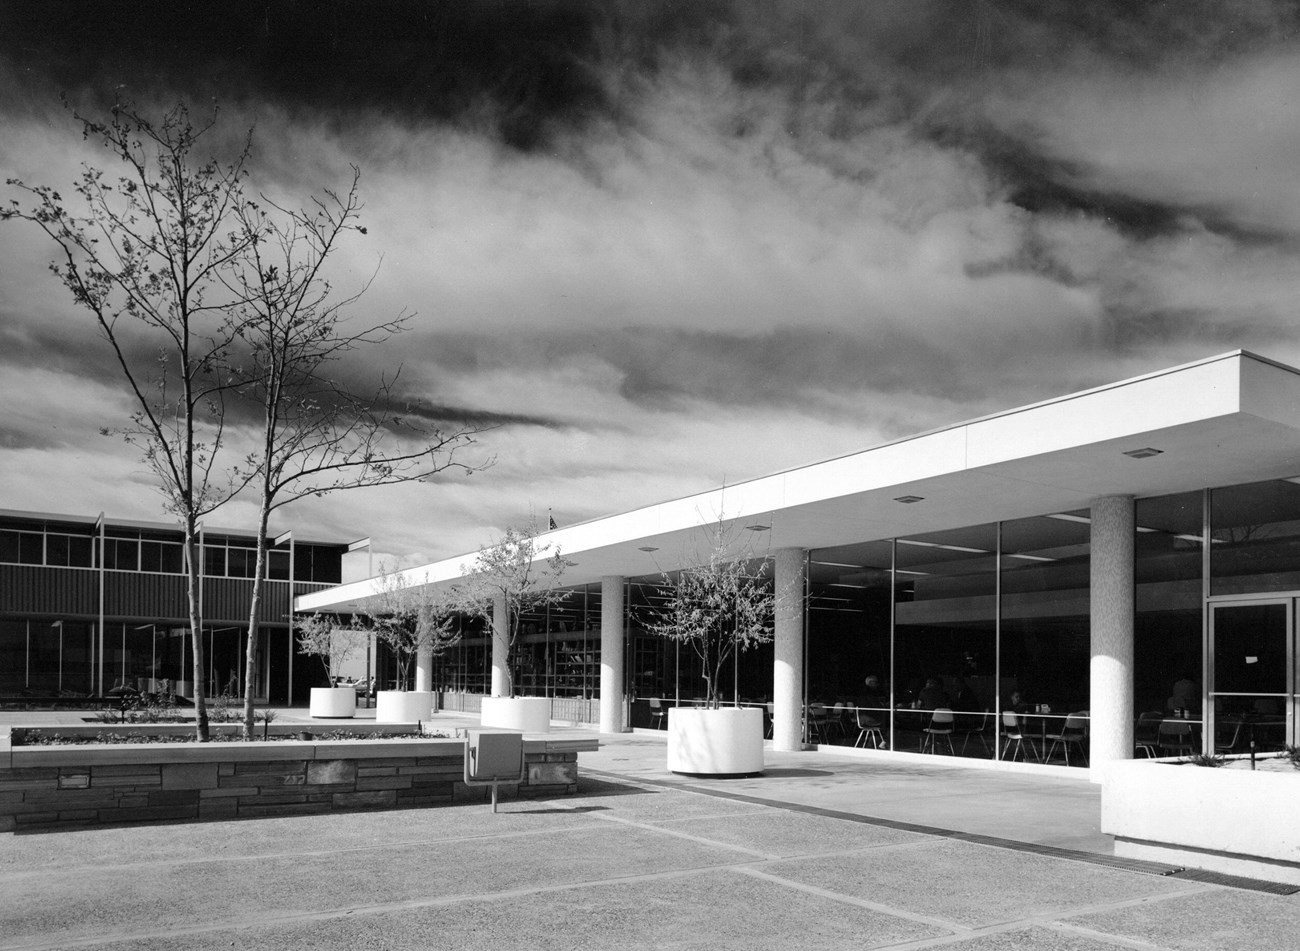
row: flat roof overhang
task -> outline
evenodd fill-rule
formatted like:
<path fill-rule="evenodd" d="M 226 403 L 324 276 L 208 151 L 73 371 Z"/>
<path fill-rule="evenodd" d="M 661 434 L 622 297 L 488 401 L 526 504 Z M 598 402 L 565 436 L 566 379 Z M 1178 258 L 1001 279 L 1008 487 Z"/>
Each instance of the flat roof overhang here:
<path fill-rule="evenodd" d="M 641 576 L 681 567 L 701 545 L 701 529 L 724 519 L 760 554 L 785 548 L 822 548 L 1083 508 L 1101 496 L 1130 495 L 1136 498 L 1300 475 L 1300 371 L 1241 350 L 997 414 L 708 492 L 558 529 L 539 536 L 539 544 L 558 548 L 570 564 L 563 579 L 566 586 L 596 582 L 606 576 Z M 372 579 L 299 596 L 294 603 L 298 611 L 352 611 L 377 589 Z M 475 552 L 401 572 L 409 584 L 447 586 L 462 577 Z M 1142 459 L 1125 454 L 1146 448 L 1160 451 Z M 750 533 L 742 530 L 751 525 L 767 527 Z"/>

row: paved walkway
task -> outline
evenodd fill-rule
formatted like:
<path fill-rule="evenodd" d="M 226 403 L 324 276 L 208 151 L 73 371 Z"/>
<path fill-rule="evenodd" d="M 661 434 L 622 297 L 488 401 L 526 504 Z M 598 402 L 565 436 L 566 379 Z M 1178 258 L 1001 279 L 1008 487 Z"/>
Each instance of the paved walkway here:
<path fill-rule="evenodd" d="M 1299 898 L 1157 874 L 1158 867 L 1114 860 L 1096 827 L 1097 791 L 1088 781 L 897 763 L 823 753 L 770 753 L 763 778 L 705 782 L 666 773 L 662 737 L 640 734 L 606 738 L 597 754 L 582 754 L 579 796 L 520 802 L 506 793 L 496 816 L 478 795 L 454 806 L 405 811 L 0 835 L 0 949 L 356 949 L 360 948 L 723 949 L 953 948 L 962 951 L 1002 949 L 1300 951 Z M 448 730 L 473 723 L 463 718 L 439 717 Z"/>

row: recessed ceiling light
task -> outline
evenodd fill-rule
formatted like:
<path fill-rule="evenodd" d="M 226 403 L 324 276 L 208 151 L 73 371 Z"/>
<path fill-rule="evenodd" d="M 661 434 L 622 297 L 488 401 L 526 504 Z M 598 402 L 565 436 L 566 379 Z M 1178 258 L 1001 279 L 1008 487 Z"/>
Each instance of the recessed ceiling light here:
<path fill-rule="evenodd" d="M 654 552 L 660 550 L 655 546 L 650 546 L 641 546 L 637 549 L 640 551 L 649 553 Z"/>
<path fill-rule="evenodd" d="M 746 530 L 757 532 L 767 531 L 770 530 L 770 526 L 761 524 L 754 524 L 746 526 Z"/>
<path fill-rule="evenodd" d="M 905 495 L 900 497 L 896 497 L 894 501 L 905 504 L 912 504 L 924 500 L 924 497 L 912 495 Z"/>
<path fill-rule="evenodd" d="M 1142 459 L 1151 457 L 1162 454 L 1163 450 L 1147 447 L 1138 449 L 1126 451 L 1122 453 L 1131 458 L 1138 459 Z"/>

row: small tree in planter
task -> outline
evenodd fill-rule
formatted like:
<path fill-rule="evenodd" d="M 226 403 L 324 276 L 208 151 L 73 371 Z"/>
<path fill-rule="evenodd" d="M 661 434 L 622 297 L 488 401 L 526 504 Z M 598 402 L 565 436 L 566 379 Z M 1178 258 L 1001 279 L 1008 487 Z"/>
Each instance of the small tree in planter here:
<path fill-rule="evenodd" d="M 460 591 L 465 609 L 491 622 L 495 659 L 498 638 L 504 638 L 505 669 L 503 682 L 494 693 L 506 698 L 514 698 L 514 670 L 523 614 L 545 610 L 566 600 L 568 593 L 557 589 L 566 566 L 558 547 L 549 555 L 552 546 L 536 542 L 539 531 L 536 520 L 521 528 L 509 527 L 500 541 L 481 548 L 472 564 L 461 566 L 465 580 Z M 498 600 L 504 603 L 506 618 L 491 619 L 494 606 Z"/>
<path fill-rule="evenodd" d="M 334 687 L 342 676 L 343 669 L 347 662 L 362 647 L 362 638 L 359 631 L 343 625 L 336 616 L 315 614 L 305 617 L 297 624 L 297 641 L 302 653 L 316 657 L 323 663 L 329 687 Z"/>
<path fill-rule="evenodd" d="M 752 552 L 737 551 L 722 521 L 711 531 L 709 550 L 697 554 L 692 564 L 673 574 L 665 574 L 658 590 L 662 603 L 647 616 L 645 626 L 648 631 L 689 647 L 701 661 L 706 707 L 713 710 L 721 707 L 724 689 L 719 679 L 726 662 L 737 654 L 772 641 L 775 597 L 766 579 L 768 563 L 763 561 L 756 574 L 751 574 Z"/>
<path fill-rule="evenodd" d="M 456 598 L 433 592 L 428 585 L 414 587 L 399 571 L 381 571 L 380 592 L 372 599 L 370 607 L 361 613 L 361 623 L 375 632 L 377 637 L 392 650 L 398 670 L 396 693 L 407 692 L 412 662 L 425 650 L 436 656 L 460 641 L 460 633 L 454 629 L 457 611 L 462 610 Z M 381 691 L 379 719 L 385 719 L 383 696 Z"/>
<path fill-rule="evenodd" d="M 297 625 L 297 641 L 303 653 L 317 657 L 322 662 L 328 679 L 327 686 L 311 688 L 310 716 L 349 718 L 355 714 L 356 696 L 352 686 L 340 687 L 336 685 L 344 665 L 360 646 L 360 638 L 357 632 L 341 625 L 336 617 L 328 615 L 310 615 Z"/>
<path fill-rule="evenodd" d="M 551 703 L 548 697 L 519 697 L 515 695 L 515 670 L 524 614 L 541 611 L 565 601 L 568 593 L 557 589 L 566 565 L 557 547 L 551 554 L 551 545 L 537 543 L 539 531 L 535 521 L 522 528 L 510 527 L 498 542 L 481 548 L 473 564 L 461 566 L 465 579 L 461 591 L 462 599 L 470 611 L 490 621 L 493 650 L 492 696 L 483 698 L 480 713 L 480 724 L 529 733 L 549 732 Z"/>
<path fill-rule="evenodd" d="M 724 665 L 744 651 L 772 641 L 775 597 L 766 579 L 767 561 L 762 562 L 756 573 L 751 567 L 753 554 L 734 545 L 724 522 L 719 518 L 706 552 L 697 552 L 693 562 L 673 574 L 665 574 L 659 592 L 663 602 L 645 618 L 646 630 L 690 648 L 700 660 L 705 689 L 705 709 L 675 708 L 669 711 L 668 767 L 671 771 L 695 774 L 751 774 L 762 770 L 762 712 L 755 708 L 741 709 L 736 696 L 736 709 L 722 709 L 724 689 L 720 679 Z"/>

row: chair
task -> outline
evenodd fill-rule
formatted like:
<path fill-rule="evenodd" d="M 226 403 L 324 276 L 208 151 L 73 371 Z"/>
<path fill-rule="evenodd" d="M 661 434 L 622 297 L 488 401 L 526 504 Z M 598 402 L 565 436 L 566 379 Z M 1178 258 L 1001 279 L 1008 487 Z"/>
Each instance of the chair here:
<path fill-rule="evenodd" d="M 972 736 L 978 739 L 983 746 L 986 755 L 991 755 L 991 751 L 984 735 L 989 725 L 990 717 L 990 712 L 986 709 L 978 719 L 973 716 L 966 717 L 963 724 L 956 727 L 955 734 L 963 737 L 962 755 L 965 755 L 969 740 Z"/>
<path fill-rule="evenodd" d="M 765 739 L 773 739 L 774 735 L 774 725 L 775 715 L 773 702 L 767 702 L 765 705 L 765 718 L 766 724 Z"/>
<path fill-rule="evenodd" d="M 848 727 L 848 718 L 849 710 L 848 705 L 838 701 L 828 713 L 828 725 L 829 731 L 833 731 L 841 739 L 847 737 Z"/>
<path fill-rule="evenodd" d="M 865 748 L 869 738 L 873 749 L 879 749 L 885 746 L 881 721 L 865 710 L 857 710 L 856 715 L 856 721 L 859 731 L 858 736 L 854 744 L 854 748 Z"/>
<path fill-rule="evenodd" d="M 1167 719 L 1160 722 L 1157 737 L 1157 751 L 1162 755 L 1173 754 L 1177 755 L 1197 753 L 1192 722 L 1180 719 Z"/>
<path fill-rule="evenodd" d="M 651 719 L 651 726 L 655 729 L 666 729 L 667 711 L 660 699 L 652 697 L 648 701 L 650 709 Z"/>
<path fill-rule="evenodd" d="M 955 718 L 952 709 L 940 707 L 935 709 L 932 713 L 929 724 L 923 730 L 924 734 L 921 751 L 934 753 L 936 743 L 940 737 L 947 742 L 950 755 L 956 755 L 952 742 Z"/>
<path fill-rule="evenodd" d="M 1244 723 L 1241 718 L 1222 721 L 1222 726 L 1230 729 L 1230 734 L 1226 740 L 1216 740 L 1214 750 L 1215 754 L 1229 754 L 1237 751 L 1238 746 L 1241 741 Z"/>
<path fill-rule="evenodd" d="M 1013 762 L 1018 752 L 1021 760 L 1025 761 L 1023 750 L 1027 747 L 1033 755 L 1036 762 L 1041 762 L 1038 752 L 1030 736 L 1024 733 L 1020 720 L 1016 713 L 1011 710 L 1007 710 L 1002 713 L 1003 733 L 1005 741 L 1001 759 L 1008 760 L 1008 751 L 1012 751 L 1010 758 Z M 1016 749 L 1010 750 L 1014 742 Z"/>
<path fill-rule="evenodd" d="M 827 736 L 829 725 L 829 716 L 824 703 L 815 702 L 808 705 L 808 733 L 810 741 L 821 743 L 828 742 Z"/>
<path fill-rule="evenodd" d="M 1055 753 L 1056 749 L 1060 747 L 1064 755 L 1066 765 L 1070 766 L 1070 748 L 1075 747 L 1083 758 L 1084 766 L 1088 765 L 1086 749 L 1087 729 L 1090 717 L 1086 710 L 1068 714 L 1060 732 L 1045 737 L 1052 742 L 1045 757 L 1045 761 L 1050 761 Z"/>
<path fill-rule="evenodd" d="M 1157 711 L 1149 711 L 1139 715 L 1135 730 L 1135 752 L 1141 751 L 1149 758 L 1157 757 L 1159 724 L 1164 719 L 1163 714 Z"/>

